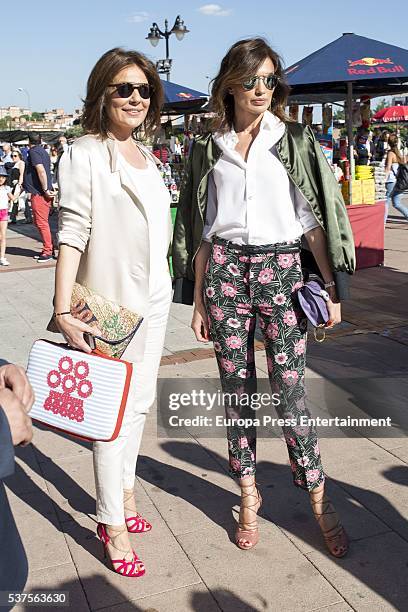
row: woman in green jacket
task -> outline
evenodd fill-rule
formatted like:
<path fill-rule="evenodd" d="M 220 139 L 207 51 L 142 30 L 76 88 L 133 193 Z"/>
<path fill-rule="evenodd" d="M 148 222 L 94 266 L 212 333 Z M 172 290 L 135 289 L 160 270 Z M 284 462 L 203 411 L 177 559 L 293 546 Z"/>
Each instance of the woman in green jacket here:
<path fill-rule="evenodd" d="M 254 387 L 256 376 L 253 347 L 256 319 L 263 333 L 271 390 L 279 395 L 278 414 L 286 419 L 283 429 L 295 485 L 308 491 L 313 510 L 330 552 L 337 557 L 345 556 L 348 548 L 347 536 L 324 489 L 325 480 L 315 428 L 298 426 L 302 417 L 310 415 L 305 404 L 304 378 L 307 322 L 298 305 L 296 293 L 303 283 L 299 242 L 303 238 L 309 249 L 309 259 L 320 274 L 328 294 L 329 328 L 341 322 L 341 299 L 346 297 L 348 275 L 354 271 L 354 248 L 351 230 L 343 200 L 332 172 L 311 130 L 289 120 L 285 114 L 288 92 L 279 57 L 262 38 L 238 41 L 223 59 L 212 88 L 212 107 L 217 117 L 214 132 L 196 140 L 192 148 L 175 224 L 173 244 L 173 267 L 175 279 L 175 301 L 194 304 L 192 326 L 198 341 L 213 341 L 224 392 L 234 393 L 236 397 Z M 257 513 L 262 500 L 255 483 L 256 459 L 256 437 L 254 428 L 241 427 L 236 419 L 252 413 L 238 403 L 226 405 L 227 417 L 233 417 L 227 428 L 230 470 L 241 486 L 241 505 L 235 543 L 243 550 L 251 549 L 258 541 Z"/>

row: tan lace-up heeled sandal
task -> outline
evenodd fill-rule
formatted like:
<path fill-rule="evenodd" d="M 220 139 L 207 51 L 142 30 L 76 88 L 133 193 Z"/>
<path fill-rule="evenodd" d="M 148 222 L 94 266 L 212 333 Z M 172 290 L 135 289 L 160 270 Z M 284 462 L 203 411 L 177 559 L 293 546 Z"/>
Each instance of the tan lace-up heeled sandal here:
<path fill-rule="evenodd" d="M 321 530 L 327 548 L 332 555 L 337 558 L 342 558 L 347 554 L 349 547 L 349 542 L 347 534 L 338 517 L 334 526 L 325 530 L 321 523 L 323 517 L 333 515 L 338 515 L 330 499 L 328 499 L 324 492 L 320 498 L 313 501 L 313 490 L 310 497 L 313 512 Z M 315 510 L 316 504 L 322 504 L 323 511 L 320 513 Z"/>
<path fill-rule="evenodd" d="M 235 535 L 235 541 L 238 547 L 243 550 L 248 550 L 253 548 L 259 541 L 259 531 L 257 523 L 257 518 L 252 521 L 243 523 L 239 518 L 239 520 Z M 250 485 L 241 485 L 241 510 L 244 506 L 246 510 L 250 510 L 255 514 L 255 518 L 262 504 L 262 497 L 255 483 Z M 248 497 L 252 497 L 256 498 L 256 502 L 250 505 L 242 506 L 242 501 Z M 250 487 L 252 492 L 245 492 L 244 489 L 249 489 Z"/>

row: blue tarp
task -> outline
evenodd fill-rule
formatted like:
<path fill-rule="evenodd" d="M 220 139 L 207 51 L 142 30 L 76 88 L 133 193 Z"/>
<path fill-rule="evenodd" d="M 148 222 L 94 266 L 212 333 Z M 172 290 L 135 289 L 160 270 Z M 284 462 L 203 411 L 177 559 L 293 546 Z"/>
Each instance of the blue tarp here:
<path fill-rule="evenodd" d="M 161 80 L 165 94 L 165 99 L 164 110 L 170 110 L 183 112 L 191 110 L 198 109 L 205 104 L 208 99 L 208 95 L 199 91 L 171 82 L 165 80 Z"/>
<path fill-rule="evenodd" d="M 372 39 L 350 33 L 344 34 L 339 38 L 292 65 L 285 72 L 289 84 L 292 88 L 291 99 L 305 97 L 306 93 L 312 95 L 309 101 L 313 101 L 313 94 L 321 101 L 335 101 L 345 98 L 347 80 L 353 82 L 353 90 L 356 96 L 365 94 L 373 96 L 377 95 L 398 94 L 408 90 L 408 50 Z"/>

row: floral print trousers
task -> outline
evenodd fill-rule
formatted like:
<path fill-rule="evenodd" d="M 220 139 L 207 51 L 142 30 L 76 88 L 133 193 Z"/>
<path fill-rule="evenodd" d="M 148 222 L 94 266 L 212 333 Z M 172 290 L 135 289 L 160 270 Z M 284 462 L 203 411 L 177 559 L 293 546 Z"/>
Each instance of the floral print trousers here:
<path fill-rule="evenodd" d="M 314 427 L 299 425 L 299 416 L 311 417 L 305 402 L 304 382 L 307 321 L 297 303 L 296 292 L 303 284 L 300 260 L 300 241 L 275 245 L 241 247 L 215 237 L 205 273 L 204 290 L 211 337 L 217 358 L 223 392 L 236 394 L 249 393 L 256 388 L 256 375 L 254 353 L 254 337 L 257 316 L 263 334 L 269 377 L 272 393 L 278 393 L 280 404 L 276 408 L 279 418 L 290 420 L 282 429 L 286 441 L 295 486 L 311 491 L 323 483 L 325 478 L 321 461 L 316 431 Z M 227 427 L 230 469 L 231 475 L 237 478 L 254 477 L 256 470 L 256 427 L 243 428 L 238 423 Z M 253 409 L 232 402 L 226 406 L 226 418 L 255 418 Z"/>

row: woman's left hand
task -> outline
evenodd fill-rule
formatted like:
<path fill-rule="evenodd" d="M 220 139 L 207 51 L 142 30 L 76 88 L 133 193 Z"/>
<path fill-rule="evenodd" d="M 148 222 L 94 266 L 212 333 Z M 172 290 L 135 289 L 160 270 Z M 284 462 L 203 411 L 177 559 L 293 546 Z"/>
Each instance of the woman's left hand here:
<path fill-rule="evenodd" d="M 331 298 L 327 303 L 327 307 L 329 315 L 329 320 L 326 326 L 325 325 L 326 329 L 331 329 L 335 325 L 341 323 L 341 305 L 339 301 L 335 301 L 333 302 Z"/>

